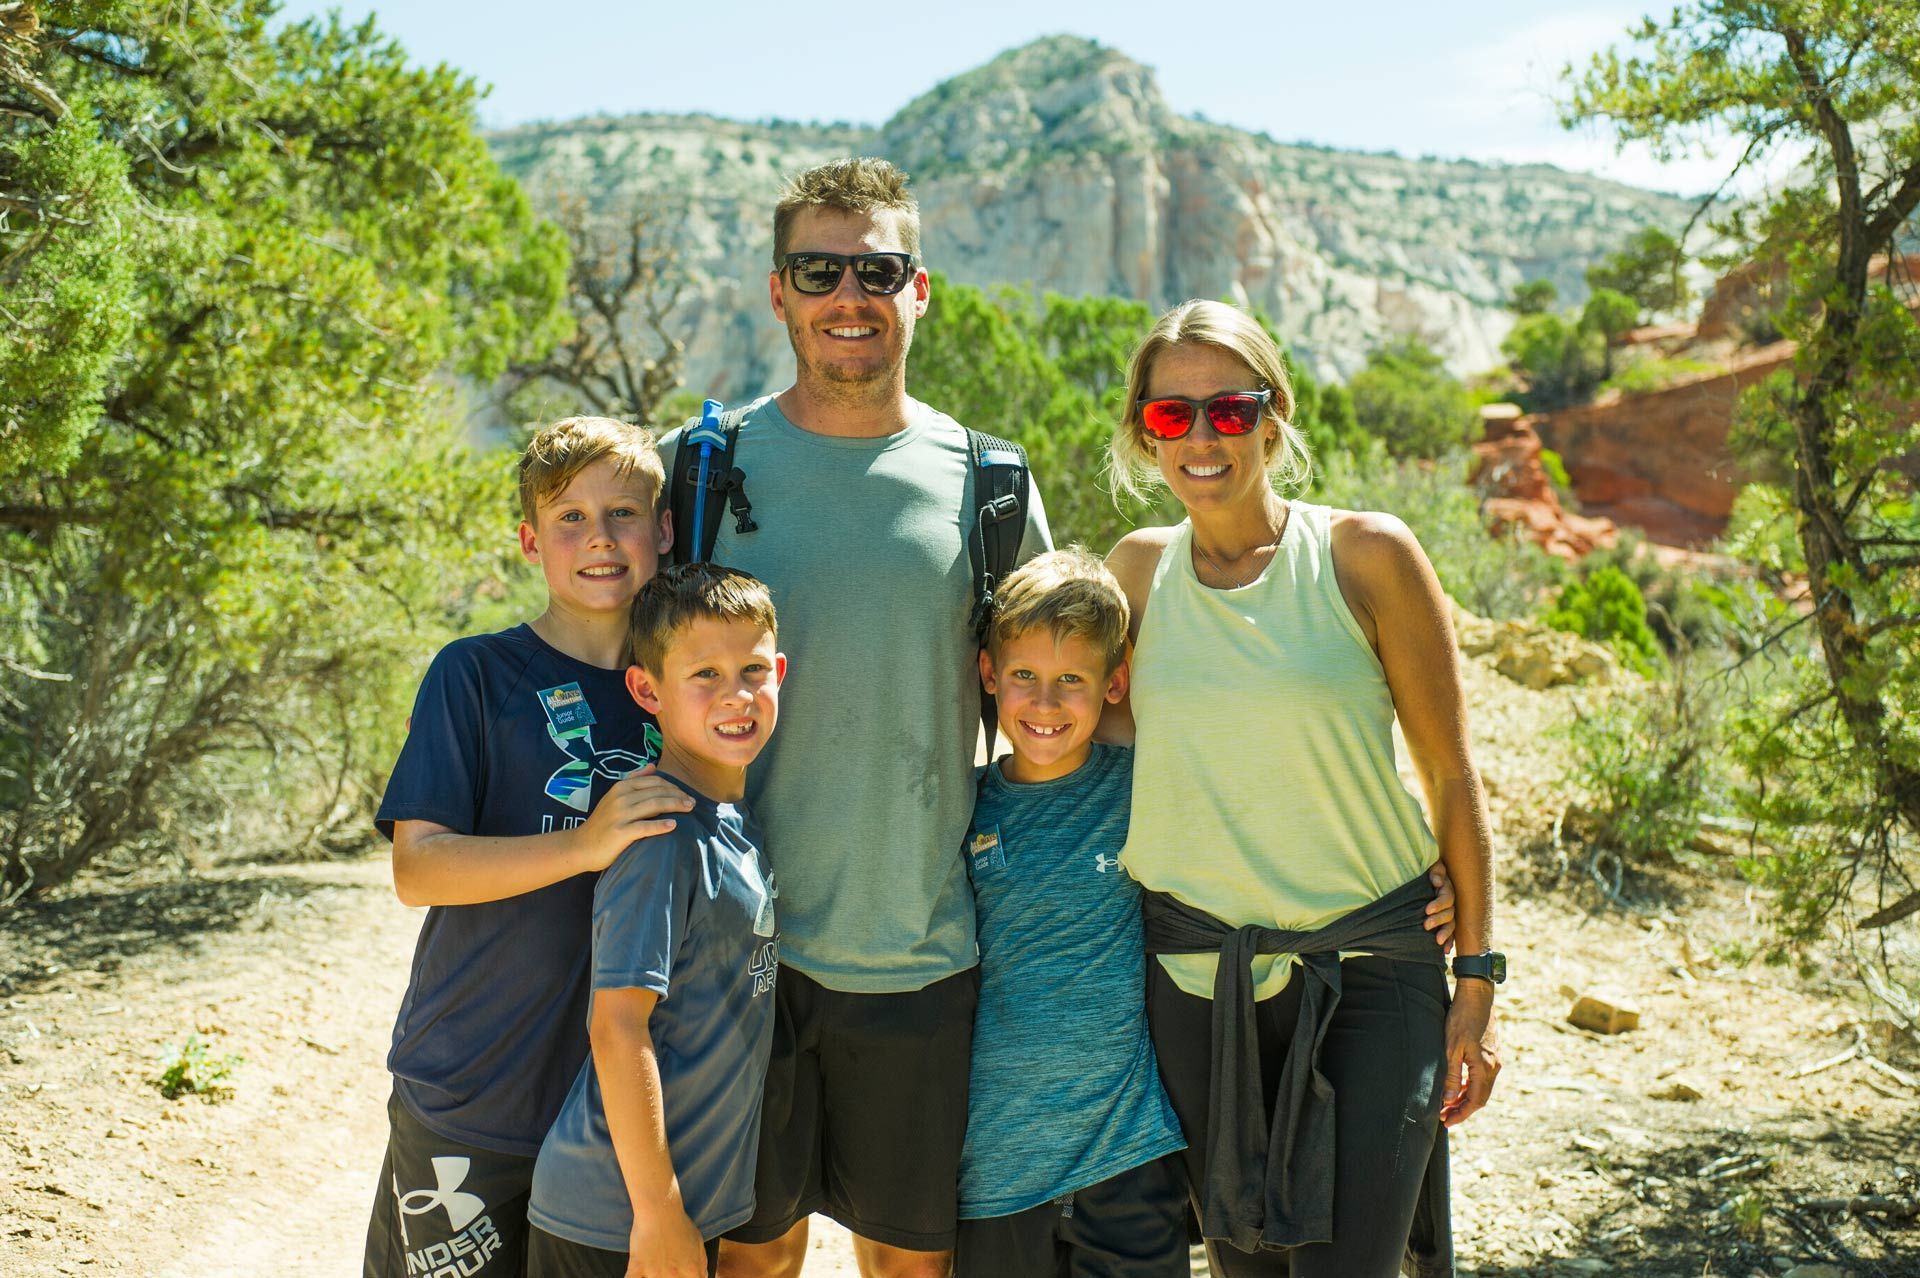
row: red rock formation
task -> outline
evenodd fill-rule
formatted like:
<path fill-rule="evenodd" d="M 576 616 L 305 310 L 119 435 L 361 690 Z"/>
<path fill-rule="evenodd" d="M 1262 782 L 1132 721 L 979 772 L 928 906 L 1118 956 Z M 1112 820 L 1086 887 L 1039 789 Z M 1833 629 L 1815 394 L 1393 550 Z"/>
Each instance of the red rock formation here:
<path fill-rule="evenodd" d="M 1726 372 L 1699 377 L 1661 390 L 1628 396 L 1610 395 L 1585 405 L 1531 418 L 1540 438 L 1562 456 L 1583 511 L 1643 529 L 1651 540 L 1677 546 L 1701 546 L 1722 533 L 1740 487 L 1757 479 L 1773 478 L 1733 452 L 1727 439 L 1738 395 L 1790 361 L 1796 344 L 1782 341 L 1734 356 Z"/>
<path fill-rule="evenodd" d="M 1474 445 L 1477 462 L 1470 481 L 1484 492 L 1483 507 L 1497 534 L 1515 526 L 1548 552 L 1573 562 L 1594 549 L 1614 544 L 1618 532 L 1612 521 L 1573 514 L 1563 508 L 1540 459 L 1542 443 L 1529 418 L 1521 417 L 1516 406 L 1498 403 L 1482 409 L 1483 439 Z"/>
<path fill-rule="evenodd" d="M 1733 343 L 1776 308 L 1785 283 L 1784 266 L 1749 263 L 1722 277 L 1707 300 L 1689 342 L 1685 330 L 1672 326 L 1633 330 L 1625 344 L 1712 359 L 1724 370 L 1632 396 L 1610 393 L 1588 404 L 1526 419 L 1546 445 L 1560 453 L 1581 506 L 1589 514 L 1642 529 L 1651 541 L 1679 547 L 1701 547 L 1723 532 L 1736 494 L 1749 481 L 1785 479 L 1760 467 L 1757 459 L 1736 454 L 1727 437 L 1740 393 L 1790 363 L 1798 346 L 1789 340 L 1728 352 Z M 1896 281 L 1920 279 L 1920 255 L 1899 258 L 1891 267 Z M 1889 463 L 1909 473 L 1920 473 L 1920 454 Z M 1890 263 L 1880 258 L 1870 268 L 1874 279 L 1886 278 Z M 1920 296 L 1910 296 L 1909 304 L 1920 310 Z"/>

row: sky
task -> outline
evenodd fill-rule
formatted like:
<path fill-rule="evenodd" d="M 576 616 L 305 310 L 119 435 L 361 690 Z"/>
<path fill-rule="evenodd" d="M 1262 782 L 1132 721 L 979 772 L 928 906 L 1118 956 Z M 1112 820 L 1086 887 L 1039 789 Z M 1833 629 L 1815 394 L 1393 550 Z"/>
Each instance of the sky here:
<path fill-rule="evenodd" d="M 480 111 L 488 127 L 601 113 L 700 112 L 741 119 L 843 120 L 876 125 L 937 83 L 1041 35 L 1065 33 L 1091 37 L 1153 68 L 1171 109 L 1291 140 L 1416 156 L 1551 163 L 1651 188 L 1691 195 L 1715 188 L 1736 154 L 1724 148 L 1664 166 L 1638 147 L 1618 155 L 1610 135 L 1596 127 L 1568 133 L 1556 121 L 1561 69 L 1615 43 L 1660 0 L 1459 0 L 1451 5 L 1422 0 L 973 0 L 969 3 L 818 6 L 770 0 L 541 0 L 348 0 L 338 4 L 288 0 L 283 13 L 294 19 L 337 8 L 350 20 L 373 13 L 417 62 L 453 64 L 492 88 Z"/>

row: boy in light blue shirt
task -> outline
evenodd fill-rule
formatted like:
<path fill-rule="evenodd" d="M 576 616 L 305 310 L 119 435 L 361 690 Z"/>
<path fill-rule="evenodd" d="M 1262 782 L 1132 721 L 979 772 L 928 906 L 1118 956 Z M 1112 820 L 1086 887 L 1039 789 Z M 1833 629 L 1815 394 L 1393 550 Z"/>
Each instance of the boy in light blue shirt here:
<path fill-rule="evenodd" d="M 1118 866 L 1128 818 L 1133 751 L 1092 741 L 1103 707 L 1126 693 L 1128 602 L 1100 561 L 1080 549 L 1040 555 L 1012 574 L 999 592 L 981 674 L 1013 753 L 985 767 L 964 854 L 974 887 L 982 971 L 970 1076 L 968 1125 L 961 1165 L 955 1278 L 1187 1278 L 1186 1186 L 1170 1154 L 1186 1145 L 1161 1083 L 1145 1016 L 1145 960 L 1138 887 Z"/>
<path fill-rule="evenodd" d="M 538 1154 L 529 1201 L 529 1278 L 619 1278 L 630 1273 L 685 1278 L 714 1272 L 720 1234 L 748 1220 L 754 1209 L 754 1165 L 771 1034 L 778 960 L 773 887 L 758 828 L 743 804 L 746 770 L 774 731 L 785 658 L 776 651 L 774 608 L 765 586 L 747 574 L 707 563 L 670 567 L 643 588 L 633 604 L 627 686 L 633 700 L 657 719 L 661 738 L 660 774 L 685 788 L 694 805 L 669 834 L 629 848 L 601 876 L 594 892 L 588 1026 L 591 1050 Z"/>

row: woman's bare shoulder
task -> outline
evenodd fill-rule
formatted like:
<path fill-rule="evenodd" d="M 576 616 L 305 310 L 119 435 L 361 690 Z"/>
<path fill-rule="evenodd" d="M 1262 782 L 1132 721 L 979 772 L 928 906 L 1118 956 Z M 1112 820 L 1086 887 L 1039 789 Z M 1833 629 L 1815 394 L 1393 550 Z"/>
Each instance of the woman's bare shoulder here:
<path fill-rule="evenodd" d="M 1379 575 L 1394 576 L 1402 572 L 1411 564 L 1425 558 L 1417 538 L 1401 517 L 1385 512 L 1329 509 L 1329 529 L 1336 566 L 1351 569 L 1369 578 Z"/>
<path fill-rule="evenodd" d="M 1123 583 L 1131 577 L 1144 573 L 1150 574 L 1179 529 L 1178 525 L 1137 528 L 1127 533 L 1116 543 L 1105 559 L 1108 567 Z"/>

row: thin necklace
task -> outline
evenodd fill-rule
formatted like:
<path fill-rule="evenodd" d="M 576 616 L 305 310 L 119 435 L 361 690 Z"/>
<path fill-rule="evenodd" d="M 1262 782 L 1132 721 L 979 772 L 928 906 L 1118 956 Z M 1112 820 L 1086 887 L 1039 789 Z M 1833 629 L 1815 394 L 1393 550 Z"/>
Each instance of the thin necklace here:
<path fill-rule="evenodd" d="M 1252 548 L 1245 553 L 1256 557 L 1254 572 L 1244 580 L 1240 580 L 1225 570 L 1204 548 L 1196 534 L 1190 539 L 1194 550 L 1216 575 L 1228 583 L 1224 588 L 1229 590 L 1243 588 L 1258 578 L 1264 567 L 1256 558 L 1264 552 L 1276 550 L 1284 536 L 1284 531 L 1290 515 L 1290 508 L 1283 505 L 1281 526 L 1273 541 Z"/>

